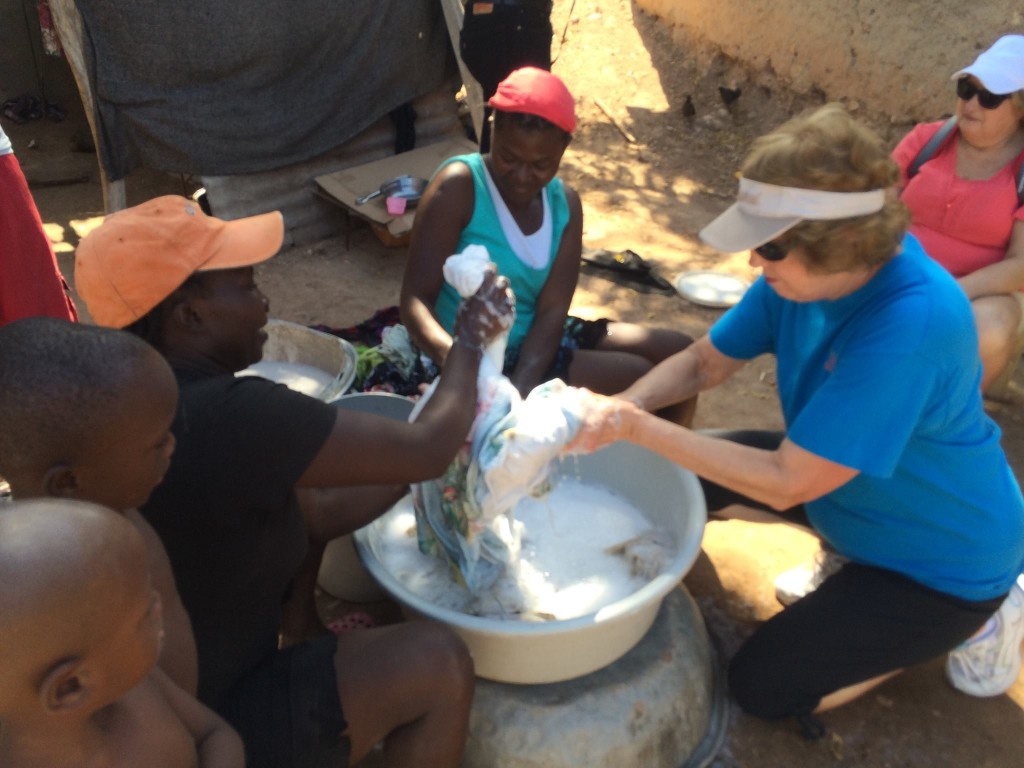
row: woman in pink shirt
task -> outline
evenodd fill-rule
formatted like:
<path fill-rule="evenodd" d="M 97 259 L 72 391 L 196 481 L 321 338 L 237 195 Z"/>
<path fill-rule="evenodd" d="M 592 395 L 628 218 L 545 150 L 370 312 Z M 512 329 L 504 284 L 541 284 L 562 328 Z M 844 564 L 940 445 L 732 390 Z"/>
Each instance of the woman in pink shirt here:
<path fill-rule="evenodd" d="M 911 232 L 918 237 L 928 254 L 948 269 L 971 300 L 978 332 L 983 371 L 982 388 L 984 392 L 1012 363 L 1024 307 L 1024 209 L 1018 199 L 1017 178 L 1024 159 L 1024 35 L 1006 35 L 980 55 L 972 65 L 957 72 L 956 129 L 910 179 L 907 171 L 924 146 L 942 128 L 942 122 L 917 125 L 898 145 L 892 155 L 902 170 L 903 199 L 912 213 Z"/>

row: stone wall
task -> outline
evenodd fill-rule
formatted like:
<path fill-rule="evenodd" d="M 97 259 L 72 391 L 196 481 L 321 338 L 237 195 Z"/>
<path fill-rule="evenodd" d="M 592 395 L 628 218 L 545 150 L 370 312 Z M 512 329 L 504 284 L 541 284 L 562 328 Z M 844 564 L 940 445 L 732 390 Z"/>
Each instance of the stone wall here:
<path fill-rule="evenodd" d="M 667 0 L 636 0 L 638 6 L 669 24 L 678 42 L 703 62 L 720 53 L 741 64 L 755 79 L 770 84 L 778 83 L 804 93 L 820 91 L 829 99 L 858 103 L 869 111 L 901 123 L 934 118 L 952 112 L 954 95 L 948 78 L 1004 33 L 1024 33 L 1024 5 L 1018 0 L 987 0 L 970 4 L 957 0 Z"/>

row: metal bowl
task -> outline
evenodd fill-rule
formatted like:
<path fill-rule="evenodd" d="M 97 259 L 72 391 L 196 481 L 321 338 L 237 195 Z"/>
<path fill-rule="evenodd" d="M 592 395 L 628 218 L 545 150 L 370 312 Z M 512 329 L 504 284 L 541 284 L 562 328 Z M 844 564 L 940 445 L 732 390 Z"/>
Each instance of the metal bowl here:
<path fill-rule="evenodd" d="M 462 637 L 472 653 L 477 675 L 494 681 L 523 684 L 550 683 L 582 676 L 614 662 L 637 644 L 651 626 L 666 595 L 676 588 L 698 555 L 706 517 L 705 501 L 697 476 L 642 448 L 628 443 L 616 443 L 598 452 L 578 458 L 579 477 L 583 482 L 607 488 L 632 503 L 673 540 L 675 550 L 659 575 L 634 593 L 591 614 L 572 619 L 546 622 L 521 622 L 473 616 L 438 606 L 417 596 L 384 566 L 376 554 L 387 526 L 387 515 L 356 531 L 353 537 L 361 560 L 382 587 L 398 601 L 409 615 L 441 621 Z M 567 471 L 574 476 L 576 467 L 571 458 Z"/>
<path fill-rule="evenodd" d="M 314 397 L 326 401 L 334 400 L 349 389 L 356 375 L 357 352 L 351 343 L 338 337 L 292 322 L 276 319 L 268 319 L 265 329 L 268 337 L 263 349 L 263 360 L 305 364 L 332 374 L 334 378 L 318 392 L 312 393 Z M 257 369 L 248 368 L 235 375 L 267 375 Z"/>
<path fill-rule="evenodd" d="M 428 184 L 427 179 L 408 175 L 401 175 L 383 183 L 380 188 L 360 197 L 355 200 L 356 205 L 362 205 L 377 197 L 405 199 L 407 208 L 414 208 L 419 201 Z"/>

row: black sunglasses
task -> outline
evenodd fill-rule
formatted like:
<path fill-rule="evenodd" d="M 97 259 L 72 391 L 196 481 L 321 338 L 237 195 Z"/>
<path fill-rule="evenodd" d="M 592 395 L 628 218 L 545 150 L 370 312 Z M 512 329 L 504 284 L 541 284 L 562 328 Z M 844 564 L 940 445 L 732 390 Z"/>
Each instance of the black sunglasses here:
<path fill-rule="evenodd" d="M 788 249 L 784 246 L 774 241 L 770 241 L 759 246 L 753 249 L 760 257 L 767 261 L 775 262 L 783 260 L 788 254 Z"/>
<path fill-rule="evenodd" d="M 980 106 L 987 110 L 993 110 L 1000 106 L 1009 96 L 1009 94 L 995 94 L 981 87 L 977 86 L 966 77 L 958 79 L 956 86 L 956 92 L 958 97 L 965 102 L 970 101 L 976 94 Z"/>

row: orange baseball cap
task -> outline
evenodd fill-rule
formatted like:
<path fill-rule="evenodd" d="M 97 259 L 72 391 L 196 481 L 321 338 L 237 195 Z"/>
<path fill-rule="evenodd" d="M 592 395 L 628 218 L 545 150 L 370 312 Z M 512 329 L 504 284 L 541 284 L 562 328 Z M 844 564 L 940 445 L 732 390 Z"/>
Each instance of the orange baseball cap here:
<path fill-rule="evenodd" d="M 284 236 L 283 217 L 279 211 L 228 221 L 205 215 L 197 203 L 184 197 L 171 195 L 157 198 L 110 215 L 80 242 L 75 257 L 75 286 L 96 324 L 120 329 L 142 318 L 184 283 L 193 272 L 250 266 L 267 260 L 280 250 Z"/>
<path fill-rule="evenodd" d="M 514 71 L 498 85 L 494 95 L 489 99 L 488 104 L 496 110 L 531 114 L 541 117 L 570 134 L 576 129 L 575 103 L 573 97 L 562 80 L 550 72 L 536 67 L 523 67 Z"/>

